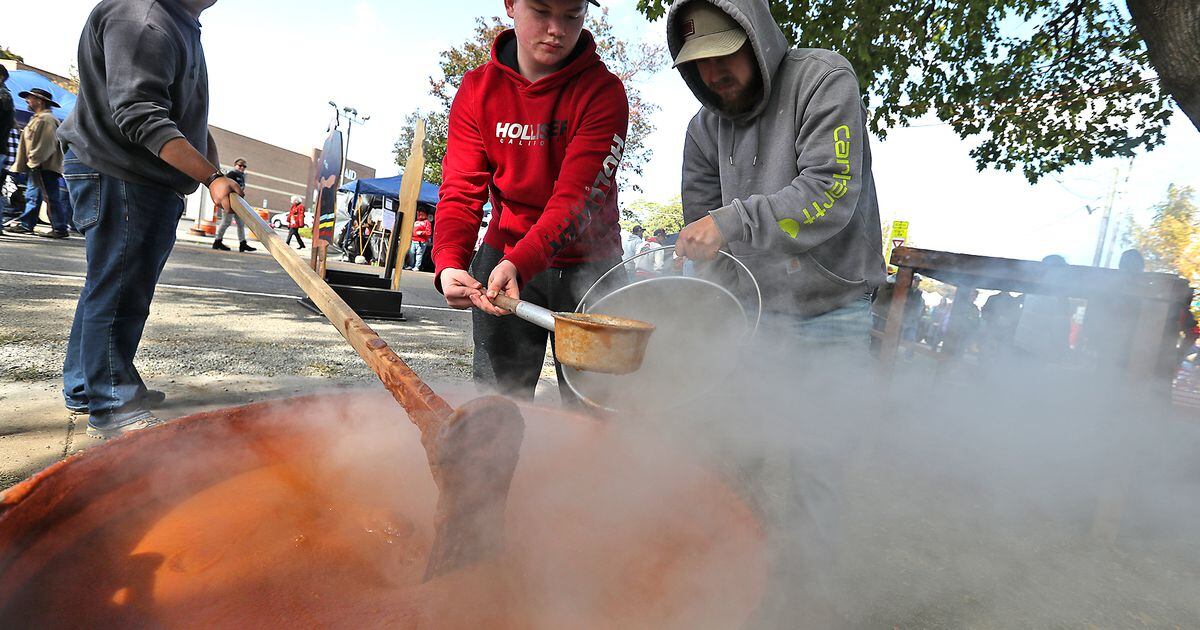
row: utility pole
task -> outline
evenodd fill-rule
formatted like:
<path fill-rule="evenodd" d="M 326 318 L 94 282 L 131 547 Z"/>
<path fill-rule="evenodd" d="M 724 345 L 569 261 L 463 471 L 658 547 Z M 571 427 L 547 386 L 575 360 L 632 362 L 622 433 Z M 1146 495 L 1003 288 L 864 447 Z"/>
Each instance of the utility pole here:
<path fill-rule="evenodd" d="M 1103 254 L 1107 241 L 1109 226 L 1118 186 L 1120 172 L 1119 168 L 1114 170 L 1114 179 L 1106 207 L 1100 223 L 1099 234 L 1094 256 L 1093 267 L 1100 267 L 1101 265 Z"/>

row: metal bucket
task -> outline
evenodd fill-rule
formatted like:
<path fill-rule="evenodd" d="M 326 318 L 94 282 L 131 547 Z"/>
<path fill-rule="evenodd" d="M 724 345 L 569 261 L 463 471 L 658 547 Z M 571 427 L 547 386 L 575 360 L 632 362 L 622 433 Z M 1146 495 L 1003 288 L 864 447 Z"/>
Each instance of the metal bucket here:
<path fill-rule="evenodd" d="M 661 251 L 671 251 L 675 247 L 669 246 L 635 256 L 614 267 L 600 277 L 584 295 L 576 311 L 600 313 L 648 322 L 656 327 L 649 340 L 641 368 L 632 373 L 619 375 L 591 373 L 563 366 L 564 379 L 573 393 L 589 407 L 609 413 L 618 413 L 636 410 L 650 412 L 668 409 L 708 391 L 735 370 L 739 353 L 756 333 L 762 314 L 762 295 L 756 279 L 744 264 L 728 253 L 722 252 L 748 280 L 757 303 L 753 317 L 730 290 L 707 279 L 682 275 L 665 275 L 639 280 L 601 295 L 595 294 L 611 275 L 625 270 L 625 264 Z"/>

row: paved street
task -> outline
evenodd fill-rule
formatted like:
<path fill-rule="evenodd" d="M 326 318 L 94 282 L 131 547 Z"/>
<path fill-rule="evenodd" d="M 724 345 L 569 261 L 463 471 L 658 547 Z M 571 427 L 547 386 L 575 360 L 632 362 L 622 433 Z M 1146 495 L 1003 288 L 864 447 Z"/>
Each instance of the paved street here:
<path fill-rule="evenodd" d="M 178 231 L 179 239 L 161 279 L 162 283 L 201 288 L 214 288 L 294 296 L 304 295 L 264 249 L 252 253 L 218 252 L 210 248 L 211 239 L 186 234 L 191 222 L 185 220 Z M 83 276 L 85 268 L 83 239 L 73 235 L 70 239 L 55 241 L 25 236 L 7 236 L 0 240 L 0 270 L 62 275 Z M 444 301 L 433 287 L 428 273 L 406 273 L 403 278 L 404 305 L 445 308 Z M 228 235 L 235 249 L 237 245 L 232 228 Z M 307 256 L 311 250 L 306 249 L 296 254 Z M 286 231 L 279 231 L 280 236 L 286 236 Z"/>

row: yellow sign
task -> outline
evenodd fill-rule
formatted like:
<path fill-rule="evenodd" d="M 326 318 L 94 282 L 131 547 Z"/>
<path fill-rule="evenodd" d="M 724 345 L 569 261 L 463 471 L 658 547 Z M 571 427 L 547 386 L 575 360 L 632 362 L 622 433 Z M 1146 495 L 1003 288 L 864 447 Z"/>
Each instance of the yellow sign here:
<path fill-rule="evenodd" d="M 908 239 L 909 222 L 896 220 L 891 223 L 889 229 L 885 231 L 884 254 L 885 259 L 888 263 L 887 269 L 889 274 L 893 274 L 897 273 L 898 269 L 890 264 L 892 252 L 895 248 L 904 246 Z"/>

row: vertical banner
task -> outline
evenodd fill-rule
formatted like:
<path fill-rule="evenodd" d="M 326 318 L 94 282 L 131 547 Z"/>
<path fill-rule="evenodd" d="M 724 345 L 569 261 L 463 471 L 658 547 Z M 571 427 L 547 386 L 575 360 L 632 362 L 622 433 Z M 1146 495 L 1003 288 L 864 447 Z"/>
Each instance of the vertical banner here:
<path fill-rule="evenodd" d="M 891 256 L 894 249 L 905 245 L 908 239 L 908 235 L 909 221 L 893 221 L 890 225 L 889 229 L 885 231 L 884 254 L 887 265 L 887 274 L 893 274 L 897 273 L 898 269 L 891 265 Z"/>
<path fill-rule="evenodd" d="M 323 146 L 317 167 L 316 181 L 317 201 L 314 207 L 313 241 L 321 240 L 327 243 L 333 243 L 336 218 L 336 197 L 340 182 L 343 148 L 341 131 L 334 129 L 328 136 Z M 313 269 L 318 268 L 318 258 L 321 248 L 313 247 Z"/>

